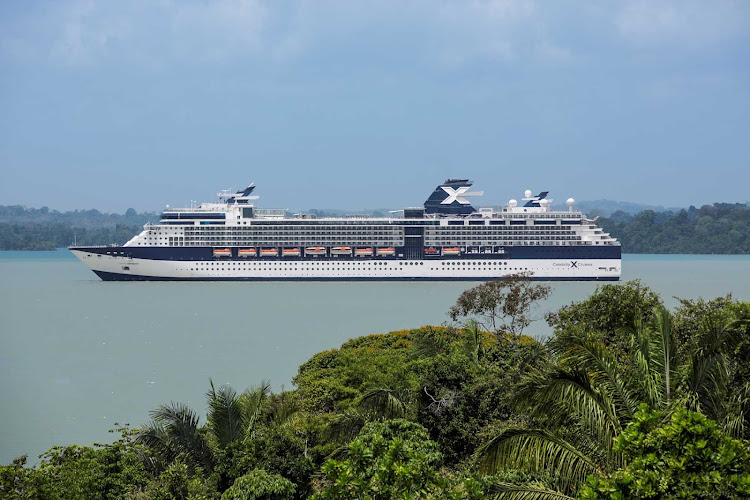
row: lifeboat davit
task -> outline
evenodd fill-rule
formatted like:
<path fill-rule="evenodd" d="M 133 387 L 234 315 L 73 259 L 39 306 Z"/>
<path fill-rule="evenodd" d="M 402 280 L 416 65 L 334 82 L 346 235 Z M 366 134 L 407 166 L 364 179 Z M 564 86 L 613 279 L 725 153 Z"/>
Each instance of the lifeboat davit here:
<path fill-rule="evenodd" d="M 460 251 L 459 247 L 447 247 L 442 249 L 442 255 L 447 256 L 449 256 L 460 255 Z"/>
<path fill-rule="evenodd" d="M 301 255 L 300 249 L 298 248 L 292 248 L 290 249 L 283 249 L 282 252 L 282 256 L 287 257 L 297 257 Z"/>
<path fill-rule="evenodd" d="M 223 249 L 214 249 L 213 252 L 213 256 L 216 257 L 231 257 L 231 249 L 227 248 Z"/>
<path fill-rule="evenodd" d="M 383 248 L 377 248 L 376 253 L 379 256 L 391 256 L 395 255 L 395 248 L 391 247 L 387 247 Z"/>
<path fill-rule="evenodd" d="M 352 251 L 352 248 L 348 246 L 341 246 L 339 247 L 332 247 L 331 250 L 331 254 L 334 255 L 351 255 Z"/>
<path fill-rule="evenodd" d="M 357 248 L 359 249 L 355 249 L 355 256 L 362 257 L 368 256 L 372 256 L 373 252 L 372 248 Z"/>
<path fill-rule="evenodd" d="M 255 248 L 250 248 L 248 249 L 239 249 L 238 252 L 239 257 L 254 257 L 258 254 Z"/>
<path fill-rule="evenodd" d="M 267 248 L 265 249 L 261 249 L 260 252 L 260 256 L 263 257 L 271 257 L 278 256 L 278 249 L 274 248 Z"/>
<path fill-rule="evenodd" d="M 306 248 L 305 249 L 305 254 L 308 255 L 326 255 L 326 248 L 324 247 L 308 247 Z"/>

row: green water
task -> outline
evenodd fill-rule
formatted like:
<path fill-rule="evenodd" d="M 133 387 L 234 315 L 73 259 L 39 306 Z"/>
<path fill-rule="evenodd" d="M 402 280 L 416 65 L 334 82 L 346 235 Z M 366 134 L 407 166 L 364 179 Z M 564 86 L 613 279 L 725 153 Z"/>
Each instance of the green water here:
<path fill-rule="evenodd" d="M 239 390 L 269 378 L 275 390 L 289 386 L 298 366 L 318 351 L 336 347 L 351 337 L 448 321 L 445 313 L 461 292 L 477 283 L 404 282 L 382 283 L 263 283 L 102 282 L 65 250 L 54 252 L 0 252 L 0 464 L 26 452 L 31 460 L 54 444 L 86 444 L 111 438 L 107 431 L 117 422 L 138 426 L 148 420 L 148 410 L 170 400 L 187 401 L 204 415 L 204 394 L 212 377 L 216 384 L 229 383 Z M 750 256 L 683 256 L 625 255 L 623 280 L 639 278 L 663 296 L 668 307 L 677 304 L 673 296 L 710 298 L 732 292 L 737 299 L 750 300 Z M 593 282 L 552 283 L 553 295 L 540 309 L 539 314 L 587 296 L 598 286 Z M 546 325 L 538 321 L 529 332 L 540 337 L 549 334 Z"/>

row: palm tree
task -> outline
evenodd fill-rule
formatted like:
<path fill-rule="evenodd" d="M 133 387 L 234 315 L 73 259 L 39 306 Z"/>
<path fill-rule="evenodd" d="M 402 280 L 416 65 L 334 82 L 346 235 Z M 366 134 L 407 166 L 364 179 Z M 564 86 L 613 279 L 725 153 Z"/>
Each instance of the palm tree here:
<path fill-rule="evenodd" d="M 199 426 L 199 418 L 193 409 L 183 403 L 173 402 L 160 406 L 151 413 L 151 421 L 144 426 L 137 436 L 137 440 L 152 452 L 147 463 L 156 470 L 162 470 L 176 460 L 184 462 L 193 472 L 199 469 L 210 475 L 217 462 L 217 452 L 240 440 L 252 438 L 256 426 L 268 398 L 271 384 L 266 381 L 237 395 L 236 391 L 226 384 L 218 388 L 210 381 L 211 388 L 206 395 L 208 408 L 207 425 L 203 428 Z"/>
<path fill-rule="evenodd" d="M 166 469 L 172 462 L 177 461 L 183 462 L 190 468 L 191 472 L 200 469 L 210 473 L 215 466 L 216 458 L 204 434 L 200 432 L 198 415 L 189 407 L 183 403 L 173 401 L 167 404 L 161 405 L 151 412 L 151 421 L 140 430 L 135 440 L 151 451 L 150 455 L 143 457 L 148 468 L 158 471 Z"/>
<path fill-rule="evenodd" d="M 533 418 L 538 426 L 507 429 L 483 445 L 478 452 L 482 468 L 490 473 L 503 469 L 520 469 L 550 477 L 552 489 L 535 486 L 507 486 L 498 492 L 498 498 L 525 499 L 558 499 L 574 493 L 589 474 L 611 471 L 624 465 L 622 455 L 613 449 L 614 439 L 633 418 L 639 404 L 646 403 L 650 409 L 662 409 L 668 414 L 672 408 L 686 404 L 717 420 L 733 414 L 727 421 L 736 427 L 740 404 L 732 404 L 726 390 L 727 359 L 723 354 L 729 329 L 724 325 L 708 325 L 703 329 L 696 347 L 688 352 L 680 352 L 672 325 L 672 315 L 662 306 L 656 306 L 650 324 L 638 320 L 629 333 L 629 344 L 622 350 L 606 344 L 600 334 L 572 328 L 557 333 L 548 345 L 557 362 L 554 366 L 533 372 L 521 383 L 516 397 L 518 405 Z"/>

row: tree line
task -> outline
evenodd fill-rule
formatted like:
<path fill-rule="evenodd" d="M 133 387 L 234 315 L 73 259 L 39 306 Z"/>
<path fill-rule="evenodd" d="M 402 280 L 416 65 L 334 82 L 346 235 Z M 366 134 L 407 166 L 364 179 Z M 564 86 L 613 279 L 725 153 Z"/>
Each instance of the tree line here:
<path fill-rule="evenodd" d="M 38 209 L 19 206 L 0 206 L 0 250 L 52 250 L 66 247 L 73 244 L 94 245 L 123 244 L 141 231 L 144 223 L 158 221 L 158 214 L 145 212 L 140 214 L 130 207 L 124 214 L 104 213 L 94 209 L 61 212 L 44 207 Z"/>
<path fill-rule="evenodd" d="M 677 309 L 667 311 L 658 295 L 637 281 L 601 286 L 587 299 L 564 307 L 546 317 L 554 332 L 544 343 L 523 334 L 534 317 L 534 310 L 550 289 L 521 275 L 483 284 L 463 293 L 448 313 L 452 323 L 350 339 L 339 348 L 318 353 L 298 368 L 293 390 L 273 393 L 266 381 L 239 392 L 227 385 L 208 384 L 205 411 L 172 401 L 153 409 L 148 422 L 136 429 L 119 426 L 115 443 L 90 446 L 57 446 L 42 455 L 39 465 L 27 468 L 24 456 L 0 468 L 0 498 L 223 499 L 542 499 L 749 498 L 750 489 L 750 304 L 727 296 L 709 300 L 681 300 Z"/>
<path fill-rule="evenodd" d="M 691 206 L 688 210 L 658 212 L 646 209 L 635 215 L 618 210 L 609 217 L 602 217 L 597 221 L 601 227 L 619 240 L 624 253 L 684 254 L 750 254 L 750 207 L 744 204 L 717 203 L 699 208 Z M 50 250 L 69 246 L 75 241 L 79 244 L 92 245 L 123 244 L 142 230 L 143 223 L 159 221 L 159 214 L 146 212 L 139 214 L 132 208 L 127 210 L 125 214 L 107 214 L 94 210 L 59 212 L 45 207 L 38 209 L 15 206 L 0 206 L 0 250 Z M 319 215 L 335 215 L 333 211 L 310 211 Z M 379 211 L 373 215 L 383 215 Z"/>
<path fill-rule="evenodd" d="M 602 228 L 621 241 L 623 253 L 682 254 L 750 254 L 750 207 L 744 204 L 715 203 L 698 208 L 692 206 L 687 210 L 659 212 L 646 210 L 634 215 L 619 211 L 607 218 L 603 217 L 597 221 Z"/>

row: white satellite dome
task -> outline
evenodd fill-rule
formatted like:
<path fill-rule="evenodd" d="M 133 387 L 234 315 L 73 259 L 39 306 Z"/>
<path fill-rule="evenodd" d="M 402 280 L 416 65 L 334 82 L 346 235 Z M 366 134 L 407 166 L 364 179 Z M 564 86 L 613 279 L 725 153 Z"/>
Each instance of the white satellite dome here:
<path fill-rule="evenodd" d="M 544 207 L 548 205 L 549 204 L 549 200 L 545 199 L 543 199 L 539 201 L 540 205 L 540 206 Z"/>
<path fill-rule="evenodd" d="M 572 207 L 575 202 L 576 201 L 572 198 L 568 198 L 566 202 L 567 204 L 567 206 Z"/>
<path fill-rule="evenodd" d="M 528 189 L 524 192 L 525 198 L 530 198 L 532 195 L 533 194 L 531 190 Z"/>
<path fill-rule="evenodd" d="M 515 199 L 511 199 L 510 201 L 509 199 L 508 205 L 511 207 L 516 207 L 517 205 L 517 201 Z"/>

